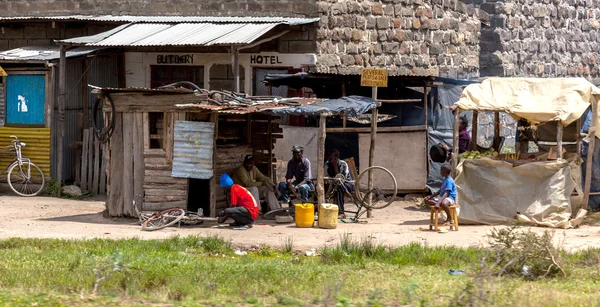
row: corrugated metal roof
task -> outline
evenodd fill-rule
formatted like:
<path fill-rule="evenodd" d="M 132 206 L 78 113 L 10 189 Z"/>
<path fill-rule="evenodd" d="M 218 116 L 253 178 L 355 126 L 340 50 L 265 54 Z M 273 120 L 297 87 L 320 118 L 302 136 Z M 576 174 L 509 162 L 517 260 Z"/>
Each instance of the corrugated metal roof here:
<path fill-rule="evenodd" d="M 127 15 L 119 16 L 105 15 L 101 16 L 87 15 L 66 15 L 62 16 L 18 16 L 12 17 L 8 16 L 4 17 L 0 16 L 0 21 L 29 20 L 45 20 L 54 21 L 59 20 L 70 21 L 97 21 L 101 22 L 154 23 L 280 23 L 290 25 L 298 25 L 307 24 L 319 21 L 319 18 L 278 17 L 224 17 L 202 16 L 131 16 Z"/>
<path fill-rule="evenodd" d="M 214 123 L 208 122 L 175 121 L 174 134 L 173 158 L 172 177 L 181 178 L 210 179 L 213 175 L 213 149 Z"/>
<path fill-rule="evenodd" d="M 270 103 L 266 103 L 249 106 L 222 105 L 206 104 L 186 104 L 176 105 L 178 108 L 190 110 L 197 109 L 209 111 L 216 111 L 222 114 L 248 114 L 253 113 L 260 112 L 265 109 L 269 109 L 269 110 L 281 108 L 287 108 L 291 106 L 280 102 L 293 102 L 297 103 L 301 105 L 307 105 L 326 100 L 327 99 L 305 98 L 286 98 L 279 101 Z"/>
<path fill-rule="evenodd" d="M 56 41 L 63 44 L 107 47 L 146 46 L 200 46 L 223 45 L 239 45 L 251 43 L 275 27 L 285 23 L 178 23 L 174 24 L 166 23 L 138 23 L 124 25 L 112 30 L 95 35 Z"/>
<path fill-rule="evenodd" d="M 60 46 L 27 46 L 1 52 L 0 53 L 0 61 L 45 61 L 58 60 L 60 57 Z M 99 48 L 89 47 L 80 47 L 69 51 L 66 54 L 67 58 L 83 56 L 100 50 Z"/>

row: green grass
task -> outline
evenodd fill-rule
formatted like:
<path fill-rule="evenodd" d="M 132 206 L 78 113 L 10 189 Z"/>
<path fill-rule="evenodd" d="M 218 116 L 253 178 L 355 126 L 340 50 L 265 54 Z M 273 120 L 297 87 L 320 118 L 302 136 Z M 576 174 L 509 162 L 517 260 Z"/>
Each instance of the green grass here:
<path fill-rule="evenodd" d="M 598 288 L 600 281 L 600 249 L 588 250 L 573 254 L 565 254 L 567 277 L 541 279 L 530 281 L 517 277 L 494 278 L 486 274 L 476 274 L 480 259 L 487 254 L 484 250 L 447 247 L 426 247 L 414 244 L 394 248 L 375 244 L 372 240 L 344 235 L 337 247 L 323 248 L 315 258 L 291 253 L 291 238 L 278 251 L 263 245 L 258 251 L 242 256 L 236 255 L 230 243 L 218 237 L 181 237 L 158 241 L 96 239 L 81 241 L 46 239 L 12 239 L 0 241 L 0 290 L 0 306 L 148 306 L 172 303 L 181 306 L 255 306 L 266 305 L 295 306 L 315 304 L 321 306 L 378 306 L 410 304 L 414 306 L 462 306 L 467 301 L 480 301 L 473 306 L 483 306 L 492 301 L 498 306 L 595 306 L 599 304 Z M 114 272 L 101 282 L 97 296 L 92 295 L 94 284 L 99 276 L 108 276 L 97 272 Z M 455 276 L 447 274 L 449 269 L 467 270 L 468 274 Z M 480 289 L 488 289 L 484 298 L 476 297 Z"/>

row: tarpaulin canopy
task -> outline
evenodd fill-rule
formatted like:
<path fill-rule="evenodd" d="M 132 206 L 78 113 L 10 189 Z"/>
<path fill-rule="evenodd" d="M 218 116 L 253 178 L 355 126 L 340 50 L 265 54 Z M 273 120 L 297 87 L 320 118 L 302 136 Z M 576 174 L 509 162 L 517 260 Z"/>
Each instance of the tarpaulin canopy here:
<path fill-rule="evenodd" d="M 348 116 L 357 116 L 369 112 L 370 110 L 378 107 L 379 103 L 371 98 L 360 96 L 349 96 L 336 99 L 330 99 L 312 104 L 295 107 L 266 109 L 262 112 L 269 112 L 276 115 L 302 115 L 317 116 L 321 115 L 330 116 L 339 116 L 343 115 Z"/>
<path fill-rule="evenodd" d="M 583 78 L 549 78 L 545 79 L 527 78 L 488 78 L 480 84 L 473 84 L 466 87 L 456 105 L 463 110 L 496 111 L 506 112 L 520 118 L 523 118 L 533 123 L 542 123 L 552 121 L 560 121 L 564 127 L 579 119 L 594 99 L 600 98 L 600 89 Z"/>

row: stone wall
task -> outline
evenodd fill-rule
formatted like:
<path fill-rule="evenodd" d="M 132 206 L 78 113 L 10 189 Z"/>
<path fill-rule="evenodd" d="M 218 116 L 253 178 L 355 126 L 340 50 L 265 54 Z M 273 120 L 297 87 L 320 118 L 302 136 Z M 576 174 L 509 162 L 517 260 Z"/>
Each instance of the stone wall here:
<path fill-rule="evenodd" d="M 483 0 L 471 0 L 473 5 L 490 14 L 491 27 L 483 29 L 481 40 L 481 76 L 556 77 L 584 77 L 597 84 L 600 80 L 598 48 L 600 43 L 600 0 L 507 0 L 503 1 Z"/>
<path fill-rule="evenodd" d="M 0 51 L 8 50 L 25 46 L 49 46 L 54 45 L 54 40 L 91 35 L 110 30 L 116 26 L 113 24 L 89 24 L 89 25 L 77 23 L 55 23 L 53 28 L 52 22 L 40 22 L 38 23 L 20 23 L 0 24 Z"/>
<path fill-rule="evenodd" d="M 109 0 L 31 0 L 25 1 L 5 0 L 0 2 L 0 16 L 40 16 L 73 14 L 84 15 L 170 15 L 235 16 L 283 16 L 287 17 L 298 16 L 307 16 L 316 13 L 315 6 L 315 0 Z"/>
<path fill-rule="evenodd" d="M 359 74 L 362 67 L 383 67 L 388 68 L 390 75 L 426 75 L 465 78 L 479 78 L 479 43 L 481 19 L 487 19 L 487 14 L 456 0 L 370 0 L 356 1 L 319 0 L 317 5 L 321 18 L 317 31 L 318 64 L 314 69 L 318 72 L 348 74 Z"/>

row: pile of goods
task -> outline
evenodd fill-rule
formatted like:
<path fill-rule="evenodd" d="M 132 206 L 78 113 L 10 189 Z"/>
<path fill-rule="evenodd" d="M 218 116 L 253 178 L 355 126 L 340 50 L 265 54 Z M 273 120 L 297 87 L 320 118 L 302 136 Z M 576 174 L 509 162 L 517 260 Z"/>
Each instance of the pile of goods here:
<path fill-rule="evenodd" d="M 475 151 L 465 152 L 461 154 L 459 154 L 459 157 L 465 159 L 478 159 L 486 157 L 489 157 L 497 155 L 497 154 L 493 149 L 489 149 L 488 151 L 481 153 L 483 152 Z"/>

